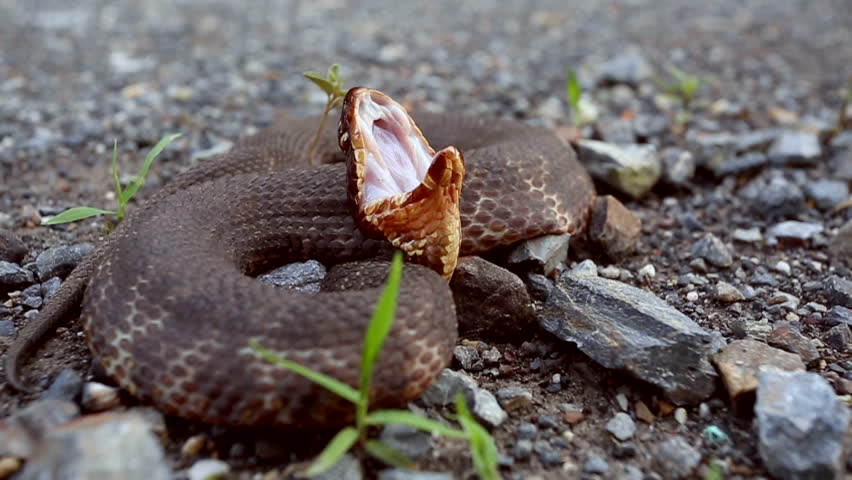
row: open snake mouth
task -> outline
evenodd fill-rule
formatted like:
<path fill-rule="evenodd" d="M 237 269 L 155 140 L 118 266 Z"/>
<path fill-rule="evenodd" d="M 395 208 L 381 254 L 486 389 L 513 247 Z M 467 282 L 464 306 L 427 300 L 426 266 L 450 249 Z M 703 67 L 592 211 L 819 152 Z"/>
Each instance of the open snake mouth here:
<path fill-rule="evenodd" d="M 456 147 L 449 146 L 436 153 L 404 108 L 384 93 L 356 86 L 348 92 L 343 104 L 338 132 L 339 147 L 346 153 L 349 188 L 349 199 L 354 217 L 362 231 L 372 236 L 381 236 L 406 252 L 410 258 L 434 268 L 448 279 L 456 262 L 460 239 L 459 200 L 464 172 L 463 156 Z"/>

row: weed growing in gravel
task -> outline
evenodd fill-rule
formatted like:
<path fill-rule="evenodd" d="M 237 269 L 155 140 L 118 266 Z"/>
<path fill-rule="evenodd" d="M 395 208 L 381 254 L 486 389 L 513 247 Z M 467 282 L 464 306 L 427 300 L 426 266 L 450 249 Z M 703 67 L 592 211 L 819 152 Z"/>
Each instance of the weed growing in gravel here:
<path fill-rule="evenodd" d="M 362 362 L 359 390 L 335 379 L 283 358 L 264 348 L 254 339 L 250 340 L 250 346 L 265 360 L 288 369 L 311 380 L 355 405 L 355 425 L 345 427 L 333 437 L 306 472 L 308 476 L 316 476 L 328 470 L 348 451 L 357 443 L 362 444 L 367 453 L 387 464 L 403 468 L 410 462 L 403 455 L 382 442 L 367 437 L 369 426 L 393 424 L 403 424 L 428 432 L 452 438 L 466 439 L 469 443 L 475 469 L 483 480 L 500 479 L 497 467 L 497 451 L 493 438 L 471 415 L 461 394 L 456 397 L 457 420 L 463 429 L 457 429 L 415 414 L 406 410 L 390 409 L 368 412 L 369 395 L 374 366 L 394 318 L 402 270 L 402 256 L 399 251 L 394 256 L 388 280 L 367 328 L 362 351 Z"/>
<path fill-rule="evenodd" d="M 117 139 L 114 143 L 112 162 L 112 174 L 114 179 L 118 206 L 118 210 L 107 210 L 85 206 L 74 207 L 64 211 L 43 223 L 47 225 L 52 225 L 76 221 L 99 215 L 115 215 L 119 223 L 125 218 L 125 206 L 144 184 L 147 174 L 154 159 L 173 141 L 182 135 L 180 134 L 172 134 L 164 137 L 152 148 L 146 156 L 142 167 L 136 176 L 123 190 L 119 179 L 117 163 Z"/>
<path fill-rule="evenodd" d="M 581 127 L 593 123 L 597 115 L 594 105 L 589 102 L 587 98 L 583 98 L 582 87 L 574 70 L 569 68 L 566 73 L 566 85 L 565 83 L 566 97 L 571 109 L 571 121 L 575 127 Z"/>
<path fill-rule="evenodd" d="M 681 101 L 684 107 L 689 107 L 697 92 L 707 81 L 705 78 L 687 73 L 673 66 L 668 66 L 668 70 L 672 80 L 665 82 L 661 82 L 661 90 L 666 94 Z"/>
<path fill-rule="evenodd" d="M 342 105 L 346 92 L 344 89 L 344 78 L 340 76 L 340 66 L 334 63 L 328 70 L 326 77 L 322 77 L 319 73 L 311 71 L 305 72 L 302 74 L 324 91 L 327 95 L 327 102 L 320 119 L 320 123 L 317 131 L 313 139 L 308 153 L 308 157 L 310 164 L 314 164 L 317 145 L 329 113 L 333 109 Z"/>

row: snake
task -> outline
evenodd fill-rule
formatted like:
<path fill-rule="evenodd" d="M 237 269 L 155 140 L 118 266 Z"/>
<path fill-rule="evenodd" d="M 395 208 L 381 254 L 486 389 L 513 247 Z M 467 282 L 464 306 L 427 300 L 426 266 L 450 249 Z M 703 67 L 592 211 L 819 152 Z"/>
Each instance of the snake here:
<path fill-rule="evenodd" d="M 7 383 L 20 390 L 33 390 L 21 371 L 24 360 L 57 326 L 79 314 L 88 347 L 105 372 L 129 394 L 172 415 L 209 424 L 294 429 L 323 428 L 352 420 L 352 405 L 304 377 L 265 360 L 250 344 L 253 339 L 268 351 L 358 388 L 364 334 L 388 276 L 390 254 L 400 249 L 405 255 L 393 324 L 376 361 L 369 397 L 371 408 L 402 406 L 422 394 L 449 363 L 458 337 L 455 307 L 448 283 L 459 257 L 481 254 L 545 235 L 583 232 L 596 196 L 593 183 L 569 146 L 548 129 L 511 119 L 454 113 L 411 112 L 379 90 L 359 87 L 347 91 L 338 123 L 326 125 L 310 157 L 318 119 L 281 116 L 259 133 L 236 142 L 229 152 L 204 160 L 178 175 L 127 216 L 99 247 L 80 263 L 5 355 Z M 332 267 L 319 293 L 283 289 L 259 282 L 255 276 L 279 265 L 312 259 Z"/>

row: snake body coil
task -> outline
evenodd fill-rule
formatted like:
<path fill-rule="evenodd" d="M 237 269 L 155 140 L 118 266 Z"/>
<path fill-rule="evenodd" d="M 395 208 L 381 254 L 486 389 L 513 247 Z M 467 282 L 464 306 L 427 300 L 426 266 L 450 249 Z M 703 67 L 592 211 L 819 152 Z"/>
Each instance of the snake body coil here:
<path fill-rule="evenodd" d="M 259 283 L 251 276 L 281 263 L 316 259 L 328 265 L 369 258 L 389 250 L 388 241 L 369 237 L 350 213 L 347 168 L 342 164 L 303 166 L 314 120 L 282 119 L 259 134 L 237 144 L 231 152 L 206 161 L 183 174 L 126 219 L 94 256 L 81 264 L 7 357 L 7 375 L 16 386 L 18 360 L 45 332 L 82 301 L 82 319 L 89 347 L 111 376 L 127 391 L 167 412 L 207 423 L 295 428 L 306 428 L 345 422 L 352 407 L 303 378 L 262 360 L 247 344 L 251 338 L 286 358 L 358 386 L 362 339 L 387 271 L 387 263 L 358 263 L 330 276 L 338 278 L 334 291 L 312 294 L 280 289 Z M 463 152 L 466 172 L 460 198 L 461 229 L 460 254 L 470 255 L 544 235 L 582 230 L 595 193 L 591 181 L 568 147 L 547 130 L 505 120 L 425 113 L 414 115 L 417 125 L 433 146 L 455 145 Z M 397 406 L 419 395 L 448 362 L 457 337 L 453 298 L 443 277 L 420 265 L 405 265 L 395 322 L 377 363 L 371 395 L 372 406 Z M 333 132 L 327 131 L 320 149 L 324 163 L 340 157 Z"/>

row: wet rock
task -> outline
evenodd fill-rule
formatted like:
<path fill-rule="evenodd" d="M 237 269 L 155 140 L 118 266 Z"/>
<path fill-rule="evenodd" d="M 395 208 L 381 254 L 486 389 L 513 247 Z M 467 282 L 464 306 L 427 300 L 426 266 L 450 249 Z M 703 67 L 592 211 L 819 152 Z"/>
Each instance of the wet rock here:
<path fill-rule="evenodd" d="M 508 418 L 508 414 L 502 409 L 492 393 L 480 388 L 476 388 L 473 393 L 472 405 L 470 405 L 473 415 L 480 421 L 492 428 L 500 425 Z"/>
<path fill-rule="evenodd" d="M 828 330 L 822 337 L 823 342 L 838 352 L 845 353 L 852 350 L 852 330 L 850 330 L 850 326 L 846 324 L 838 324 Z"/>
<path fill-rule="evenodd" d="M 526 338 L 534 332 L 535 315 L 529 295 L 521 279 L 509 271 L 478 257 L 465 257 L 460 259 L 450 284 L 456 304 L 460 333 L 467 337 L 486 336 L 490 338 L 513 339 Z"/>
<path fill-rule="evenodd" d="M 444 369 L 429 389 L 420 397 L 419 401 L 426 406 L 446 406 L 454 403 L 457 394 L 461 393 L 466 396 L 472 396 L 474 391 L 479 388 L 475 381 L 468 375 L 448 369 Z"/>
<path fill-rule="evenodd" d="M 65 277 L 77 266 L 82 259 L 94 250 L 94 245 L 90 243 L 78 243 L 80 244 L 58 246 L 44 251 L 36 257 L 36 272 L 40 281 L 45 281 L 54 277 Z"/>
<path fill-rule="evenodd" d="M 18 289 L 22 287 L 33 283 L 34 279 L 32 273 L 16 264 L 4 261 L 0 261 L 0 293 L 7 293 Z"/>
<path fill-rule="evenodd" d="M 671 479 L 692 478 L 692 473 L 699 464 L 701 460 L 701 453 L 697 450 L 683 437 L 675 435 L 657 445 L 654 454 L 654 463 L 657 468 L 658 473 L 662 474 L 664 478 Z"/>
<path fill-rule="evenodd" d="M 11 263 L 20 263 L 24 258 L 28 252 L 26 245 L 13 233 L 7 230 L 0 229 L 0 261 L 3 261 Z"/>
<path fill-rule="evenodd" d="M 800 187 L 796 184 L 779 175 L 775 175 L 768 179 L 759 176 L 747 184 L 740 192 L 741 196 L 746 200 L 754 213 L 765 218 L 788 218 L 796 215 L 805 208 L 805 197 Z"/>
<path fill-rule="evenodd" d="M 197 461 L 191 466 L 187 472 L 188 480 L 214 480 L 224 478 L 230 472 L 230 468 L 228 464 L 220 460 L 214 459 L 203 459 Z"/>
<path fill-rule="evenodd" d="M 321 282 L 325 277 L 327 273 L 326 268 L 319 262 L 315 260 L 310 260 L 306 262 L 288 264 L 261 275 L 257 278 L 260 282 L 279 287 L 300 291 L 315 293 L 320 291 Z"/>
<path fill-rule="evenodd" d="M 832 209 L 843 201 L 849 198 L 849 189 L 848 182 L 844 181 L 828 179 L 821 179 L 808 183 L 805 187 L 805 192 L 810 199 L 813 200 L 817 207 L 823 210 L 828 210 Z"/>
<path fill-rule="evenodd" d="M 723 281 L 719 281 L 716 286 L 716 298 L 722 302 L 731 303 L 745 300 L 745 297 L 735 286 Z"/>
<path fill-rule="evenodd" d="M 852 327 L 852 309 L 837 305 L 831 308 L 825 317 L 825 323 L 831 326 L 845 324 Z"/>
<path fill-rule="evenodd" d="M 565 341 L 576 343 L 580 350 L 607 368 L 624 369 L 638 378 L 660 387 L 668 398 L 678 404 L 698 403 L 713 393 L 716 374 L 707 358 L 712 354 L 712 336 L 693 321 L 649 292 L 619 282 L 597 277 L 566 272 L 560 278 L 540 313 L 539 322 L 543 328 Z"/>
<path fill-rule="evenodd" d="M 804 371 L 806 367 L 798 355 L 768 346 L 764 343 L 749 339 L 743 339 L 732 342 L 715 355 L 713 360 L 718 369 L 728 393 L 735 411 L 744 413 L 750 411 L 754 398 L 754 393 L 758 385 L 758 373 L 762 367 L 769 367 L 789 371 Z"/>
<path fill-rule="evenodd" d="M 510 385 L 499 389 L 495 393 L 495 397 L 500 405 L 505 411 L 510 412 L 524 408 L 531 405 L 533 396 L 531 392 L 519 386 Z"/>
<path fill-rule="evenodd" d="M 816 362 L 820 357 L 818 350 L 811 340 L 789 324 L 783 324 L 774 330 L 767 339 L 767 343 L 771 346 L 779 348 L 798 355 L 806 365 L 810 365 Z"/>
<path fill-rule="evenodd" d="M 384 427 L 380 435 L 380 440 L 390 447 L 412 460 L 419 459 L 428 453 L 432 448 L 432 434 L 407 425 L 389 424 Z"/>
<path fill-rule="evenodd" d="M 839 259 L 852 259 L 852 220 L 850 220 L 838 230 L 837 234 L 832 238 L 829 247 L 829 249 L 834 256 Z"/>
<path fill-rule="evenodd" d="M 768 152 L 768 155 L 773 164 L 780 165 L 813 165 L 818 161 L 822 153 L 822 151 L 818 137 L 814 134 L 805 132 L 793 131 L 787 131 L 782 133 L 773 143 Z"/>
<path fill-rule="evenodd" d="M 687 185 L 694 175 L 696 167 L 696 162 L 691 152 L 675 148 L 666 148 L 661 152 L 661 156 L 663 167 L 663 178 L 667 183 L 678 186 L 683 186 Z"/>
<path fill-rule="evenodd" d="M 171 479 L 171 472 L 165 461 L 163 449 L 145 420 L 133 413 L 118 414 L 103 414 L 84 417 L 51 432 L 43 441 L 35 455 L 31 456 L 18 478 L 25 480 L 34 480 L 44 478 L 113 478 L 149 480 Z"/>
<path fill-rule="evenodd" d="M 635 434 L 636 430 L 636 426 L 629 414 L 622 412 L 617 412 L 614 417 L 607 422 L 606 427 L 607 431 L 620 441 L 626 441 L 632 438 Z"/>
<path fill-rule="evenodd" d="M 120 389 L 95 382 L 87 382 L 84 384 L 80 403 L 84 409 L 90 412 L 99 412 L 113 409 L 121 405 Z"/>
<path fill-rule="evenodd" d="M 725 244 L 712 233 L 707 233 L 699 240 L 692 245 L 690 254 L 694 257 L 703 259 L 718 267 L 725 268 L 730 267 L 733 263 L 733 256 Z"/>
<path fill-rule="evenodd" d="M 445 473 L 408 470 L 394 468 L 381 471 L 378 476 L 378 480 L 453 480 L 452 475 Z"/>
<path fill-rule="evenodd" d="M 822 224 L 793 221 L 785 221 L 772 226 L 767 229 L 767 236 L 770 241 L 775 240 L 785 245 L 794 246 L 802 246 L 819 234 L 823 232 L 824 228 Z"/>
<path fill-rule="evenodd" d="M 827 279 L 823 288 L 823 294 L 830 305 L 838 305 L 852 309 L 852 281 L 840 277 L 836 275 L 832 275 Z"/>
<path fill-rule="evenodd" d="M 589 234 L 592 240 L 600 244 L 608 256 L 613 259 L 618 259 L 634 251 L 641 231 L 641 220 L 613 196 L 608 195 L 599 197 L 596 201 L 589 227 Z"/>
<path fill-rule="evenodd" d="M 48 389 L 41 395 L 41 399 L 59 399 L 71 402 L 75 401 L 79 396 L 83 388 L 83 380 L 78 372 L 69 368 L 65 368 L 55 378 Z"/>
<path fill-rule="evenodd" d="M 583 139 L 576 142 L 578 158 L 586 167 L 591 175 L 601 181 L 636 199 L 640 198 L 650 191 L 660 178 L 662 169 L 661 162 L 653 145 L 615 145 L 593 140 Z"/>
<path fill-rule="evenodd" d="M 810 372 L 791 372 L 765 371 L 759 374 L 759 385 L 755 410 L 757 421 L 759 452 L 768 471 L 778 478 L 805 479 L 842 479 L 844 470 L 843 443 L 850 421 L 850 411 L 836 395 L 828 383 L 818 375 Z"/>
<path fill-rule="evenodd" d="M 474 372 L 483 370 L 485 367 L 484 363 L 481 358 L 478 351 L 474 346 L 466 345 L 459 345 L 454 348 L 453 355 L 454 359 L 463 370 Z"/>
<path fill-rule="evenodd" d="M 732 239 L 744 243 L 760 243 L 763 239 L 760 229 L 756 227 L 753 227 L 748 229 L 742 229 L 738 228 L 733 231 L 732 235 Z"/>
<path fill-rule="evenodd" d="M 717 177 L 722 177 L 730 175 L 736 175 L 759 170 L 766 166 L 769 162 L 768 156 L 760 152 L 749 152 L 744 154 L 733 157 L 717 165 L 710 165 L 713 171 Z"/>
<path fill-rule="evenodd" d="M 346 453 L 327 471 L 312 478 L 319 480 L 362 480 L 364 477 L 362 466 L 360 461 L 350 453 Z"/>
<path fill-rule="evenodd" d="M 603 457 L 593 453 L 589 454 L 586 460 L 583 465 L 583 472 L 591 474 L 602 474 L 609 470 L 609 465 Z"/>
<path fill-rule="evenodd" d="M 650 79 L 653 75 L 653 70 L 644 56 L 638 51 L 634 50 L 630 50 L 615 57 L 602 64 L 597 73 L 597 82 L 605 85 L 620 84 L 635 86 L 644 81 Z"/>
<path fill-rule="evenodd" d="M 545 275 L 549 275 L 557 269 L 565 260 L 567 256 L 571 234 L 564 234 L 562 235 L 548 235 L 529 240 L 522 243 L 509 255 L 508 262 L 515 264 L 527 265 L 532 264 L 536 265 Z"/>

